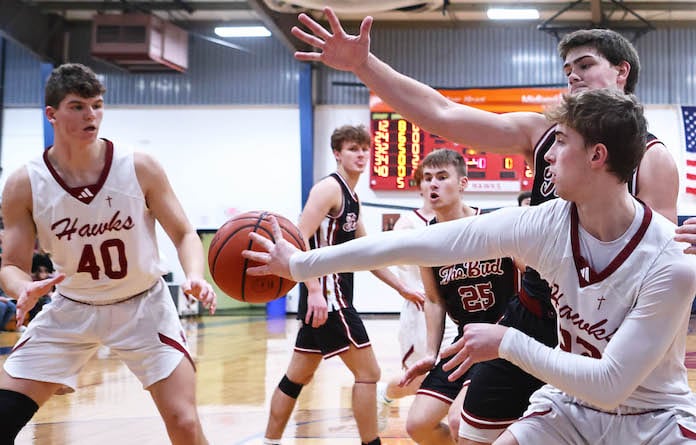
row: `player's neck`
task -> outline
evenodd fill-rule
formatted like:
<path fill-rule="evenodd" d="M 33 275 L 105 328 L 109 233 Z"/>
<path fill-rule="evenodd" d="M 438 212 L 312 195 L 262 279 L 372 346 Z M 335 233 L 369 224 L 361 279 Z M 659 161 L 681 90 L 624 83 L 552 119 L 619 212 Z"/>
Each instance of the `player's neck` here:
<path fill-rule="evenodd" d="M 576 203 L 580 225 L 589 233 L 594 237 L 601 241 L 612 241 L 622 236 L 634 220 L 636 210 L 633 197 L 628 192 L 626 185 L 623 183 L 623 187 L 616 191 L 616 193 L 598 193 L 590 199 Z"/>
<path fill-rule="evenodd" d="M 337 167 L 337 171 L 346 182 L 350 189 L 354 191 L 358 181 L 362 172 L 352 172 L 347 170 L 341 166 Z"/>
<path fill-rule="evenodd" d="M 476 210 L 463 203 L 455 203 L 457 204 L 440 209 L 435 210 L 435 216 L 438 222 L 450 221 L 466 217 L 475 215 L 477 213 Z"/>
<path fill-rule="evenodd" d="M 54 145 L 49 149 L 48 156 L 49 162 L 68 185 L 73 186 L 85 185 L 96 182 L 103 168 L 105 160 L 105 149 L 106 143 L 104 140 L 98 139 L 87 144 L 73 143 L 57 138 Z"/>

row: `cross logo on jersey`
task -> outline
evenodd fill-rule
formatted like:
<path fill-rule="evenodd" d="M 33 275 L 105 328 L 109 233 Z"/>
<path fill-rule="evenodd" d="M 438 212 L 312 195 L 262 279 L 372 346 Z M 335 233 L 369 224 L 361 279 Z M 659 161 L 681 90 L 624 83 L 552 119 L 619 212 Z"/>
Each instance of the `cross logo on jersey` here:
<path fill-rule="evenodd" d="M 109 206 L 110 209 L 111 207 L 111 205 L 112 197 L 108 196 L 106 199 L 107 202 Z"/>

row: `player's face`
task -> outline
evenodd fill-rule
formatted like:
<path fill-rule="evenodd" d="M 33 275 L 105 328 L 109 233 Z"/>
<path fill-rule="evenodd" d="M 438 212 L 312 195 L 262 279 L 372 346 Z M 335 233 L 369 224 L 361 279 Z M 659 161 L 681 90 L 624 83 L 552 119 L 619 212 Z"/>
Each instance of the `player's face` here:
<path fill-rule="evenodd" d="M 370 149 L 369 145 L 363 144 L 353 141 L 344 141 L 340 151 L 334 153 L 337 161 L 348 173 L 362 173 L 367 165 L 369 159 Z"/>
<path fill-rule="evenodd" d="M 46 106 L 46 113 L 47 117 L 54 127 L 54 131 L 57 137 L 63 138 L 71 143 L 89 143 L 96 140 L 103 115 L 103 106 L 104 102 L 101 95 L 90 98 L 84 98 L 74 94 L 68 94 L 60 103 L 57 109 L 50 106 Z"/>
<path fill-rule="evenodd" d="M 570 50 L 566 56 L 564 63 L 563 69 L 568 81 L 568 89 L 571 94 L 586 90 L 605 88 L 619 89 L 623 91 L 626 79 L 628 67 L 628 63 L 625 62 L 617 66 L 613 65 L 594 48 L 589 46 L 582 46 Z"/>
<path fill-rule="evenodd" d="M 564 199 L 574 201 L 577 196 L 583 189 L 582 185 L 588 181 L 590 159 L 592 155 L 591 151 L 587 149 L 583 138 L 578 132 L 564 125 L 558 124 L 555 131 L 555 142 L 544 157 L 550 165 L 551 180 L 555 185 L 558 195 Z"/>
<path fill-rule="evenodd" d="M 461 193 L 464 189 L 464 180 L 458 176 L 454 166 L 450 165 L 448 166 L 423 167 L 423 179 L 421 183 L 421 190 L 423 194 L 424 200 L 428 202 L 433 210 L 438 211 L 445 209 L 461 207 Z"/>

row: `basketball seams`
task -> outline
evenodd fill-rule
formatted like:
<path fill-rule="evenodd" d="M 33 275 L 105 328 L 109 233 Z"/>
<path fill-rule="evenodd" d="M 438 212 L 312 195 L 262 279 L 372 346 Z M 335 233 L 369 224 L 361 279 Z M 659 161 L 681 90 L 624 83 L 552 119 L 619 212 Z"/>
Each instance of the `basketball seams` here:
<path fill-rule="evenodd" d="M 231 290 L 230 296 L 241 301 L 259 303 L 276 299 L 286 293 L 295 285 L 295 281 L 276 276 L 272 276 L 265 281 L 260 277 L 247 277 L 246 271 L 254 262 L 245 258 L 239 258 L 242 249 L 254 250 L 254 242 L 250 239 L 246 240 L 248 233 L 253 232 L 268 239 L 275 241 L 269 216 L 275 216 L 279 223 L 283 238 L 295 245 L 299 249 L 306 250 L 304 241 L 299 230 L 293 223 L 283 216 L 270 212 L 251 211 L 235 216 L 221 226 L 209 247 L 209 264 L 211 273 L 218 286 Z M 237 267 L 236 271 L 226 274 L 227 270 L 221 268 Z"/>

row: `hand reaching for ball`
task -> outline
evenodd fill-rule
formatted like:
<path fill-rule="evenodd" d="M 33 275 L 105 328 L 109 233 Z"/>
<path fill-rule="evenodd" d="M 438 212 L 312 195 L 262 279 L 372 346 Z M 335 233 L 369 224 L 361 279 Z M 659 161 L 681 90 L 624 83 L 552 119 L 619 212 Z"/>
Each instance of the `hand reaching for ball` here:
<path fill-rule="evenodd" d="M 242 252 L 243 257 L 260 263 L 263 265 L 247 268 L 247 274 L 252 276 L 275 275 L 289 279 L 292 279 L 289 266 L 290 257 L 296 252 L 301 251 L 284 239 L 282 233 L 280 226 L 274 216 L 269 217 L 272 227 L 273 238 L 278 241 L 274 242 L 254 232 L 249 233 L 249 238 L 259 245 L 265 252 L 246 250 Z"/>

